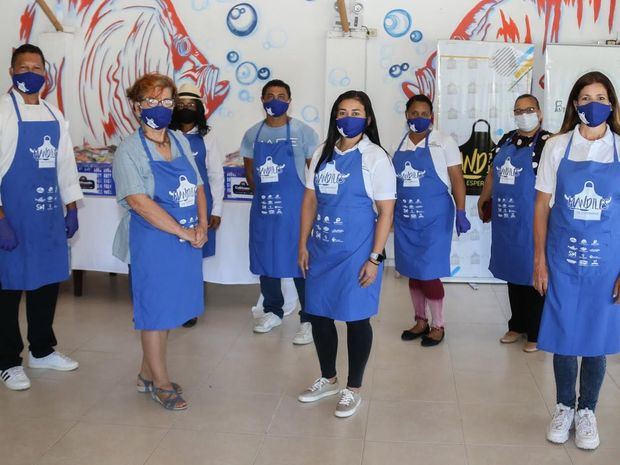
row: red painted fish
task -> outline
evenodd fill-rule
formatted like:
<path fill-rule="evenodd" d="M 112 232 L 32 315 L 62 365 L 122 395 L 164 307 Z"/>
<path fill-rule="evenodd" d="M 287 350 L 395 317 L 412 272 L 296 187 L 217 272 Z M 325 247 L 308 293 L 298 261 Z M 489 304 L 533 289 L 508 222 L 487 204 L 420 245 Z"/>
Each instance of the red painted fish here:
<path fill-rule="evenodd" d="M 56 11 L 62 19 L 64 24 L 75 27 L 74 42 L 82 51 L 78 61 L 78 74 L 71 78 L 77 81 L 69 82 L 64 62 L 48 64 L 49 78 L 45 89 L 46 93 L 54 93 L 61 109 L 67 99 L 62 93 L 77 91 L 81 113 L 86 126 L 85 140 L 90 143 L 106 145 L 117 142 L 124 136 L 134 131 L 137 123 L 125 94 L 126 89 L 140 76 L 147 72 L 156 71 L 171 77 L 176 81 L 191 81 L 200 88 L 208 117 L 223 103 L 230 89 L 229 81 L 219 81 L 219 69 L 209 61 L 189 35 L 171 0 L 56 0 Z M 21 41 L 35 40 L 47 20 L 35 3 L 31 2 L 22 13 L 19 36 Z"/>

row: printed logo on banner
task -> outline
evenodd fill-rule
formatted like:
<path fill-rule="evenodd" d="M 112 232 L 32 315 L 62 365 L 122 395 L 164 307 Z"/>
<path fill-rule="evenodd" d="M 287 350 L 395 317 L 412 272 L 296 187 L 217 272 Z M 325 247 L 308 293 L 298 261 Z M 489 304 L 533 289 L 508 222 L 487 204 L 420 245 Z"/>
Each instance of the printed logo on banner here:
<path fill-rule="evenodd" d="M 411 163 L 408 160 L 405 164 L 405 167 L 401 173 L 396 175 L 403 180 L 403 187 L 420 187 L 420 181 L 425 175 L 425 171 L 419 171 L 412 167 Z"/>
<path fill-rule="evenodd" d="M 339 185 L 344 183 L 351 174 L 343 174 L 337 170 L 335 162 L 329 162 L 320 172 L 315 175 L 315 178 L 319 188 L 319 191 L 324 194 L 337 195 L 338 191 Z"/>
<path fill-rule="evenodd" d="M 33 157 L 38 163 L 39 168 L 55 168 L 56 166 L 57 149 L 52 145 L 50 136 L 44 136 L 42 145 L 35 149 L 30 148 L 30 152 L 32 153 Z"/>
<path fill-rule="evenodd" d="M 599 195 L 595 190 L 595 184 L 591 181 L 586 181 L 581 192 L 572 196 L 566 195 L 564 196 L 568 206 L 573 212 L 573 219 L 589 221 L 600 221 L 602 212 L 608 209 L 612 201 L 612 197 L 605 198 Z"/>
<path fill-rule="evenodd" d="M 259 173 L 262 183 L 275 183 L 279 182 L 279 174 L 281 174 L 284 169 L 286 165 L 285 164 L 279 165 L 275 164 L 271 156 L 267 156 L 265 162 L 265 163 L 257 168 L 257 172 Z"/>
<path fill-rule="evenodd" d="M 517 177 L 520 175 L 523 168 L 516 168 L 511 162 L 511 158 L 507 157 L 504 163 L 501 167 L 496 167 L 499 177 L 499 183 L 501 184 L 514 185 Z"/>
<path fill-rule="evenodd" d="M 197 186 L 189 181 L 186 176 L 182 175 L 179 178 L 179 187 L 174 191 L 169 191 L 169 195 L 172 197 L 173 201 L 183 208 L 186 207 L 192 207 L 195 203 L 195 199 L 197 188 Z"/>

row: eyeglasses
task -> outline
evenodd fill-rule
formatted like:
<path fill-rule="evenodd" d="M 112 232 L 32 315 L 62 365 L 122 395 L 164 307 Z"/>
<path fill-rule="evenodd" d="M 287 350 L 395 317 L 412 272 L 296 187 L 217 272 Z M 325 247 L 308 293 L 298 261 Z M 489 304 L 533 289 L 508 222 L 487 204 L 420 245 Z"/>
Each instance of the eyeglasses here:
<path fill-rule="evenodd" d="M 520 109 L 514 109 L 513 112 L 515 116 L 526 114 L 531 114 L 536 112 L 537 110 L 537 108 L 533 107 L 528 107 L 530 108 Z"/>
<path fill-rule="evenodd" d="M 197 106 L 195 102 L 185 102 L 177 101 L 175 107 L 180 110 L 184 109 L 188 109 L 193 110 L 197 109 Z"/>
<path fill-rule="evenodd" d="M 147 108 L 153 108 L 160 105 L 169 109 L 175 106 L 175 100 L 171 98 L 168 98 L 160 100 L 153 98 L 148 97 L 141 100 L 141 107 L 143 102 Z"/>

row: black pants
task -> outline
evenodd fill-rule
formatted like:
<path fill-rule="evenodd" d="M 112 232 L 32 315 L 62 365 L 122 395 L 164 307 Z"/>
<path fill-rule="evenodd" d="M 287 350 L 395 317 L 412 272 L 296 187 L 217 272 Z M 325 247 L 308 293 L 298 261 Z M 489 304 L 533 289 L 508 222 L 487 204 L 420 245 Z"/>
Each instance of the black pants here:
<path fill-rule="evenodd" d="M 347 340 L 349 369 L 347 387 L 356 388 L 361 388 L 365 368 L 371 351 L 373 336 L 372 328 L 369 319 L 360 320 L 347 323 Z M 323 378 L 332 378 L 336 376 L 336 360 L 338 344 L 338 336 L 334 320 L 323 317 L 308 315 L 311 323 L 314 341 L 318 356 Z"/>
<path fill-rule="evenodd" d="M 284 307 L 284 299 L 281 287 L 281 279 L 264 276 L 260 276 L 260 287 L 264 300 L 263 305 L 265 313 L 273 313 L 281 319 L 284 317 L 283 305 Z M 294 283 L 297 290 L 301 308 L 299 313 L 301 323 L 309 321 L 307 316 L 304 311 L 305 305 L 305 278 L 294 278 Z"/>
<path fill-rule="evenodd" d="M 52 353 L 57 342 L 52 328 L 59 289 L 59 282 L 26 292 L 26 306 L 28 329 L 27 337 L 29 342 L 29 349 L 33 356 L 39 358 L 44 357 Z M 24 348 L 19 326 L 19 306 L 23 291 L 11 290 L 3 290 L 0 284 L 0 371 L 16 366 L 21 365 L 23 359 L 19 356 Z"/>
<path fill-rule="evenodd" d="M 508 292 L 512 316 L 508 323 L 509 330 L 521 333 L 527 333 L 528 342 L 537 342 L 539 329 L 544 303 L 544 297 L 539 294 L 534 287 L 508 283 Z"/>

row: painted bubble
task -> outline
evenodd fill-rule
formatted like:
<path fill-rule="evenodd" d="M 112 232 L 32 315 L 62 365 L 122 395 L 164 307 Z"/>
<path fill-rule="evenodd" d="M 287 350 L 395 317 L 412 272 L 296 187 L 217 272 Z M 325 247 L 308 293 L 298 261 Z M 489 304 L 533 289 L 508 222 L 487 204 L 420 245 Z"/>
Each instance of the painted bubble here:
<path fill-rule="evenodd" d="M 240 57 L 239 56 L 238 52 L 234 51 L 229 51 L 227 54 L 227 61 L 230 63 L 236 63 L 238 62 Z"/>
<path fill-rule="evenodd" d="M 406 101 L 402 100 L 395 102 L 394 106 L 393 107 L 394 112 L 398 114 L 403 114 L 406 110 Z"/>
<path fill-rule="evenodd" d="M 201 11 L 209 7 L 210 1 L 211 0 L 192 0 L 191 4 L 194 11 Z"/>
<path fill-rule="evenodd" d="M 265 67 L 263 67 L 258 70 L 258 78 L 262 80 L 267 80 L 271 76 L 271 72 L 269 68 Z"/>
<path fill-rule="evenodd" d="M 349 85 L 351 81 L 348 75 L 346 70 L 342 68 L 335 68 L 330 71 L 328 77 L 328 81 L 332 86 L 339 87 L 345 87 Z"/>
<path fill-rule="evenodd" d="M 423 38 L 423 34 L 422 32 L 418 30 L 415 30 L 411 32 L 410 36 L 410 40 L 415 43 L 420 42 Z"/>
<path fill-rule="evenodd" d="M 280 28 L 270 30 L 263 45 L 264 49 L 272 49 L 281 48 L 285 46 L 288 40 L 288 36 L 285 30 Z"/>
<path fill-rule="evenodd" d="M 389 71 L 388 71 L 391 77 L 395 78 L 399 77 L 402 73 L 402 70 L 400 65 L 392 65 L 389 69 Z"/>
<path fill-rule="evenodd" d="M 231 8 L 228 13 L 226 21 L 227 26 L 231 33 L 240 37 L 245 37 L 251 34 L 256 28 L 258 21 L 258 16 L 254 7 L 247 3 L 239 3 Z"/>
<path fill-rule="evenodd" d="M 238 82 L 243 85 L 250 85 L 254 83 L 258 77 L 258 70 L 255 64 L 251 62 L 247 61 L 240 64 L 237 68 L 235 74 Z"/>
<path fill-rule="evenodd" d="M 301 111 L 301 115 L 305 122 L 310 123 L 316 123 L 320 122 L 319 111 L 317 107 L 310 105 L 305 105 Z"/>
<path fill-rule="evenodd" d="M 240 91 L 238 95 L 240 101 L 245 102 L 250 102 L 254 100 L 249 91 L 245 89 L 244 89 Z"/>
<path fill-rule="evenodd" d="M 410 67 L 411 66 L 407 63 L 403 63 L 400 65 L 400 69 L 404 72 L 408 71 Z"/>
<path fill-rule="evenodd" d="M 384 23 L 383 23 L 385 31 L 392 37 L 402 37 L 410 30 L 412 23 L 412 18 L 408 11 L 401 9 L 393 9 L 386 14 L 384 18 Z"/>

